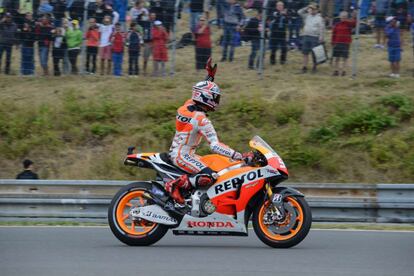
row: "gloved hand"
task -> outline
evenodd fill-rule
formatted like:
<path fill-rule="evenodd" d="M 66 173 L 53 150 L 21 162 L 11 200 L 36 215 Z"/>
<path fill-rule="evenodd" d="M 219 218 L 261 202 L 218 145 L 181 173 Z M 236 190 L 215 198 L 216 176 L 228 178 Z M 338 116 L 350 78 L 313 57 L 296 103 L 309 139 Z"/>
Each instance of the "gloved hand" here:
<path fill-rule="evenodd" d="M 206 80 L 210 81 L 214 81 L 214 79 L 217 69 L 217 64 L 214 64 L 214 66 L 212 66 L 212 58 L 210 57 L 207 62 L 206 65 L 205 69 L 207 70 L 208 75 Z"/>
<path fill-rule="evenodd" d="M 248 164 L 252 162 L 254 158 L 254 153 L 250 151 L 250 152 L 243 153 L 242 156 L 242 160 L 244 160 L 246 164 Z"/>

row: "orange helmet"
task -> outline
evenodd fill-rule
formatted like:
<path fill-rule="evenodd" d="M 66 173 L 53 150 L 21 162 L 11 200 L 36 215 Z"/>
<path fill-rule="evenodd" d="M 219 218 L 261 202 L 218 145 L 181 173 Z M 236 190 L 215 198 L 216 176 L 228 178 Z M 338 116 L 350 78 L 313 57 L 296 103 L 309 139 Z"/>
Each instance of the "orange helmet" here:
<path fill-rule="evenodd" d="M 214 110 L 218 107 L 220 100 L 220 90 L 218 86 L 218 85 L 211 81 L 202 81 L 197 83 L 197 84 L 193 86 L 192 95 L 192 100 L 198 103 L 206 106 L 213 110 Z"/>

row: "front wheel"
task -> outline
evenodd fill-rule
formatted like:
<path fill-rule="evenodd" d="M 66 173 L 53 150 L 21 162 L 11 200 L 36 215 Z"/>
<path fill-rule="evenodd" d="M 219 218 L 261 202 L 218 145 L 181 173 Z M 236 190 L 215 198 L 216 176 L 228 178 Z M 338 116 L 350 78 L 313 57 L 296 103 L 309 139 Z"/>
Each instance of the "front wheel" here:
<path fill-rule="evenodd" d="M 291 196 L 287 196 L 284 200 L 284 206 L 286 214 L 285 219 L 282 221 L 272 222 L 269 218 L 271 211 L 272 205 L 269 200 L 264 202 L 255 208 L 252 219 L 254 231 L 261 241 L 270 246 L 276 248 L 287 248 L 295 246 L 303 240 L 307 235 L 310 229 L 312 221 L 311 209 L 306 201 L 303 197 Z"/>
<path fill-rule="evenodd" d="M 167 226 L 143 220 L 132 220 L 132 219 L 129 213 L 132 207 L 145 206 L 152 203 L 143 196 L 144 192 L 151 189 L 151 184 L 146 182 L 135 182 L 121 188 L 112 200 L 108 212 L 108 221 L 112 232 L 119 240 L 128 245 L 133 246 L 145 246 L 153 244 L 162 238 L 168 230 Z"/>

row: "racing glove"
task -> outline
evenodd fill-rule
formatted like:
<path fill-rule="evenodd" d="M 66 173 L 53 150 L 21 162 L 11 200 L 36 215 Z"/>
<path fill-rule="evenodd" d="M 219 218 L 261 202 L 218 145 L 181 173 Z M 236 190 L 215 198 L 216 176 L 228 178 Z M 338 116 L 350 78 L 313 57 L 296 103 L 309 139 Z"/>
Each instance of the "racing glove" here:
<path fill-rule="evenodd" d="M 245 163 L 248 164 L 252 162 L 254 158 L 254 153 L 250 151 L 250 152 L 243 153 L 242 156 L 242 161 L 243 159 Z"/>
<path fill-rule="evenodd" d="M 206 81 L 214 81 L 214 79 L 217 69 L 217 64 L 214 64 L 214 66 L 212 66 L 212 58 L 210 57 L 207 62 L 206 65 L 205 69 L 206 69 L 208 74 L 206 78 Z"/>

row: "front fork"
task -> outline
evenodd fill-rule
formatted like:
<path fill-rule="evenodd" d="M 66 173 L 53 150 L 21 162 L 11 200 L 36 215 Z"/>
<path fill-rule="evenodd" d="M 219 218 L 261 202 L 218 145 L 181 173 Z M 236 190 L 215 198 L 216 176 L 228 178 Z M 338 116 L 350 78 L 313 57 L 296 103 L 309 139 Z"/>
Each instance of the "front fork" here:
<path fill-rule="evenodd" d="M 277 193 L 273 193 L 273 192 L 269 183 L 266 183 L 265 189 L 269 199 L 271 203 L 271 207 L 272 217 L 274 216 L 274 220 L 281 221 L 285 219 L 285 212 L 283 204 L 283 198 L 281 194 Z"/>

